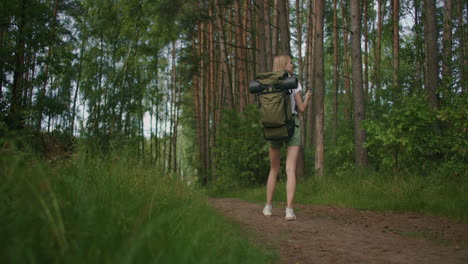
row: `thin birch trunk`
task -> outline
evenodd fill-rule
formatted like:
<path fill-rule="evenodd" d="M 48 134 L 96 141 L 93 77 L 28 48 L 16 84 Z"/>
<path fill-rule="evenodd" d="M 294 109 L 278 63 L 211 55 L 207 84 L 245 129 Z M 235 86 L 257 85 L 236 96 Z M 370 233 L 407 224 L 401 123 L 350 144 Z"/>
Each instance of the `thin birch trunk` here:
<path fill-rule="evenodd" d="M 70 126 L 70 135 L 73 136 L 74 132 L 74 127 L 76 112 L 76 104 L 80 87 L 82 70 L 82 63 L 84 55 L 84 50 L 86 41 L 82 40 L 80 51 L 80 56 L 78 70 L 78 77 L 77 77 L 75 90 L 73 102 L 72 114 Z"/>

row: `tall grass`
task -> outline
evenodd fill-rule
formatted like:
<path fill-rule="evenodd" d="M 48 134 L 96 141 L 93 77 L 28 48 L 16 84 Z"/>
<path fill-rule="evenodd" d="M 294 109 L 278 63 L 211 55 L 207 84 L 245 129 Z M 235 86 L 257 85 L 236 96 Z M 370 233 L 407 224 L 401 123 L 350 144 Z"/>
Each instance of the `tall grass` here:
<path fill-rule="evenodd" d="M 0 262 L 5 263 L 265 263 L 272 259 L 271 254 L 253 246 L 246 239 L 240 228 L 226 221 L 207 204 L 206 198 L 195 189 L 187 187 L 176 179 L 166 176 L 156 169 L 146 168 L 124 157 L 109 159 L 96 158 L 82 153 L 73 156 L 67 161 L 51 165 L 23 153 L 2 150 L 0 157 L 1 174 L 0 197 Z"/>
<path fill-rule="evenodd" d="M 322 180 L 312 176 L 303 181 L 298 182 L 296 191 L 295 202 L 306 204 L 322 204 L 337 205 L 361 209 L 381 211 L 394 211 L 401 212 L 408 211 L 450 217 L 457 220 L 468 222 L 468 187 L 465 177 L 457 182 L 445 179 L 439 175 L 421 175 L 406 173 L 396 176 L 392 173 L 379 173 L 371 171 L 350 172 L 337 175 L 326 175 Z M 261 203 L 265 202 L 265 195 L 266 187 L 262 186 L 255 188 L 239 190 L 223 193 L 217 193 L 216 196 L 241 198 Z M 274 203 L 286 202 L 285 176 L 281 174 L 274 196 Z"/>

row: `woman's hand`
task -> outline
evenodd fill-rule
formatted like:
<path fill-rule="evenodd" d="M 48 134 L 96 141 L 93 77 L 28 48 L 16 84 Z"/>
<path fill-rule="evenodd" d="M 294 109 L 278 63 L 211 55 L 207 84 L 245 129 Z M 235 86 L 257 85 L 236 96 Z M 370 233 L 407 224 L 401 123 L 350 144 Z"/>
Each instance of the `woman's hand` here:
<path fill-rule="evenodd" d="M 306 92 L 305 99 L 305 103 L 308 103 L 312 97 L 312 93 L 311 90 L 309 90 Z"/>
<path fill-rule="evenodd" d="M 300 113 L 303 113 L 305 111 L 312 96 L 312 93 L 309 89 L 306 93 L 304 100 L 305 101 L 303 101 L 301 93 L 298 93 L 294 94 L 294 97 L 297 109 Z"/>

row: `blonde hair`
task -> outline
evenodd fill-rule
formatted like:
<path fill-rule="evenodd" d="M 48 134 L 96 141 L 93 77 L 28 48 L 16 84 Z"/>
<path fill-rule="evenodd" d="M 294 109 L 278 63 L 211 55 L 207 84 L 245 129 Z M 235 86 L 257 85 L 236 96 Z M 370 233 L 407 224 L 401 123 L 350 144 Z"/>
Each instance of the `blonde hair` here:
<path fill-rule="evenodd" d="M 277 55 L 279 56 L 275 56 L 273 66 L 273 71 L 282 71 L 286 70 L 286 64 L 291 60 L 290 56 L 286 55 Z"/>

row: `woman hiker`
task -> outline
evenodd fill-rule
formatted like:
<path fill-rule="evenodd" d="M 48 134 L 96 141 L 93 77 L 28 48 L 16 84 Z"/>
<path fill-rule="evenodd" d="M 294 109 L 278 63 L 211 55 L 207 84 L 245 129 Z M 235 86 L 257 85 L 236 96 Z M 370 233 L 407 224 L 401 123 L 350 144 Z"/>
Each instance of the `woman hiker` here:
<path fill-rule="evenodd" d="M 286 190 L 287 194 L 287 204 L 285 214 L 285 219 L 289 221 L 296 219 L 292 206 L 296 187 L 296 165 L 301 142 L 300 127 L 296 127 L 293 135 L 289 140 L 283 141 L 269 141 L 269 147 L 270 169 L 267 185 L 266 204 L 263 210 L 263 214 L 266 216 L 272 216 L 272 200 L 280 167 L 280 150 L 283 145 L 287 146 L 286 172 L 287 176 Z M 295 125 L 300 126 L 299 120 L 297 117 L 298 112 L 303 113 L 307 107 L 312 95 L 310 91 L 307 91 L 304 102 L 302 99 L 302 87 L 299 83 L 297 88 L 292 90 L 290 97 L 292 110 L 295 120 Z M 274 57 L 273 71 L 287 71 L 291 76 L 293 73 L 293 65 L 290 56 L 286 55 L 282 55 Z"/>

